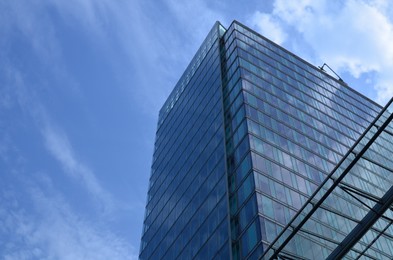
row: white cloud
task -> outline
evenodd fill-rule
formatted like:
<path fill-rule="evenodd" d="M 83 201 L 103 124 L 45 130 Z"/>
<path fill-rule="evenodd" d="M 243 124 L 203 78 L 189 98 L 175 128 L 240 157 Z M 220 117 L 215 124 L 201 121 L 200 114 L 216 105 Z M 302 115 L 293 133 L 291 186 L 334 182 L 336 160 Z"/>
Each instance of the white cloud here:
<path fill-rule="evenodd" d="M 252 27 L 256 28 L 257 32 L 258 31 L 264 36 L 268 38 L 278 44 L 281 44 L 285 42 L 287 38 L 287 35 L 282 28 L 280 24 L 273 16 L 263 13 L 256 11 L 252 17 L 249 22 Z"/>
<path fill-rule="evenodd" d="M 346 71 L 357 77 L 369 73 L 374 73 L 373 83 L 377 92 L 377 101 L 384 103 L 393 95 L 393 77 L 391 71 L 393 71 L 393 32 L 392 13 L 386 12 L 393 9 L 390 1 L 362 1 L 358 0 L 340 1 L 316 1 L 306 0 L 293 2 L 280 0 L 275 0 L 272 14 L 264 14 L 265 19 L 278 21 L 283 26 L 289 26 L 302 36 L 305 43 L 312 48 L 316 55 L 315 62 L 326 62 L 337 71 Z"/>

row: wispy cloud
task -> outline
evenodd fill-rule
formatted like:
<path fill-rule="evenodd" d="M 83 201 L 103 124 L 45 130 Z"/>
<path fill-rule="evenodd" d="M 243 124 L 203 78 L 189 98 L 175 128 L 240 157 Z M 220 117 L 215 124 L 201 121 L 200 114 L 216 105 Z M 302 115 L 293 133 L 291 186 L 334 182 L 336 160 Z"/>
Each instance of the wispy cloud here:
<path fill-rule="evenodd" d="M 103 210 L 108 213 L 118 206 L 111 195 L 100 184 L 92 170 L 83 163 L 76 157 L 72 147 L 65 133 L 60 129 L 55 127 L 46 120 L 45 126 L 42 130 L 45 146 L 51 154 L 61 165 L 64 171 L 67 175 L 78 183 L 82 185 L 82 188 L 87 190 L 90 195 L 95 199 L 97 204 L 101 205 Z"/>
<path fill-rule="evenodd" d="M 3 259 L 126 259 L 137 259 L 136 250 L 126 241 L 107 229 L 104 224 L 90 221 L 74 211 L 53 185 L 49 176 L 41 175 L 35 176 L 36 180 L 28 179 L 16 184 L 24 186 L 24 191 L 17 194 L 9 189 L 3 189 L 0 195 L 1 206 L 0 211 L 0 235 L 5 243 L 0 248 Z M 25 204 L 29 204 L 29 212 Z"/>
<path fill-rule="evenodd" d="M 1 186 L 0 193 L 0 236 L 3 242 L 0 246 L 0 255 L 5 259 L 137 259 L 137 250 L 130 242 L 112 231 L 110 222 L 114 219 L 119 210 L 128 210 L 130 207 L 117 200 L 103 187 L 93 171 L 83 162 L 78 158 L 66 133 L 50 119 L 50 115 L 33 91 L 29 89 L 21 72 L 9 69 L 9 82 L 15 88 L 7 90 L 14 98 L 12 106 L 17 106 L 26 114 L 22 117 L 31 124 L 30 132 L 38 131 L 41 135 L 43 146 L 61 167 L 59 171 L 52 170 L 48 173 L 38 173 L 25 167 L 27 158 L 23 159 L 20 149 L 10 135 L 12 129 L 2 128 L 5 132 L 1 139 L 0 152 L 0 165 L 2 172 L 0 179 Z M 94 213 L 98 217 L 92 218 L 91 214 L 75 210 L 68 195 L 57 188 L 59 176 L 65 176 L 73 182 L 72 188 L 82 193 L 86 191 Z M 41 170 L 45 172 L 48 168 L 42 165 Z"/>
<path fill-rule="evenodd" d="M 125 239 L 124 233 L 118 234 L 114 231 L 125 222 L 134 221 L 134 219 L 124 219 L 131 217 L 130 208 L 134 201 L 128 201 L 129 206 L 117 199 L 102 183 L 93 168 L 85 161 L 81 159 L 64 127 L 55 113 L 50 110 L 46 99 L 50 94 L 51 88 L 64 88 L 63 93 L 73 92 L 70 96 L 79 91 L 76 80 L 67 70 L 65 58 L 62 52 L 63 45 L 53 22 L 50 11 L 66 16 L 74 13 L 74 26 L 82 24 L 88 32 L 105 43 L 105 33 L 111 30 L 102 23 L 106 13 L 106 7 L 91 1 L 71 1 L 82 6 L 82 10 L 64 1 L 56 1 L 16 2 L 0 2 L 0 34 L 4 36 L 0 38 L 0 46 L 3 50 L 0 54 L 0 131 L 3 135 L 0 139 L 0 237 L 0 254 L 2 259 L 137 259 L 137 242 L 134 237 Z M 47 185 L 40 184 L 35 181 L 37 171 L 45 172 Z M 64 179 L 71 181 L 65 189 L 52 188 L 52 181 L 57 185 Z M 79 194 L 87 194 L 76 203 L 72 194 L 65 192 L 68 188 Z M 16 162 L 23 159 L 21 153 L 31 157 L 25 158 L 28 162 L 23 165 Z M 22 140 L 11 139 L 23 135 L 24 131 L 30 135 Z M 30 161 L 37 157 L 43 164 Z M 91 208 L 84 210 L 84 203 L 88 203 Z M 40 155 L 32 154 L 37 151 L 44 152 Z M 30 138 L 35 140 L 29 144 Z"/>
<path fill-rule="evenodd" d="M 25 118 L 31 120 L 32 126 L 36 127 L 42 136 L 44 146 L 49 152 L 60 164 L 65 174 L 81 186 L 81 188 L 87 191 L 104 212 L 108 213 L 115 209 L 120 205 L 112 197 L 110 193 L 105 190 L 101 185 L 93 171 L 84 163 L 78 159 L 66 134 L 60 127 L 55 125 L 45 107 L 39 99 L 34 91 L 28 85 L 21 72 L 14 68 L 8 66 L 7 71 L 7 83 L 13 88 L 5 86 L 3 95 L 11 96 L 16 100 L 12 100 L 13 104 L 8 106 L 18 106 L 25 114 Z M 0 155 L 2 159 L 6 160 L 12 149 L 16 149 L 7 133 L 11 129 L 7 129 L 4 125 L 3 129 L 4 131 L 3 141 L 0 147 Z M 0 119 L 0 126 L 5 123 Z"/>
<path fill-rule="evenodd" d="M 300 36 L 304 43 L 311 47 L 316 56 L 315 61 L 319 62 L 323 61 L 328 63 L 337 70 L 349 72 L 355 77 L 363 75 L 368 75 L 377 92 L 377 100 L 383 104 L 389 97 L 393 96 L 393 55 L 393 24 L 392 10 L 393 6 L 390 1 L 363 1 L 359 0 L 339 1 L 310 1 L 306 0 L 293 2 L 275 0 L 272 14 L 264 14 L 262 18 L 277 21 L 276 25 L 291 29 Z"/>
<path fill-rule="evenodd" d="M 53 77 L 57 82 L 61 82 L 60 86 L 70 88 L 77 91 L 75 79 L 68 73 L 62 51 L 62 45 L 56 33 L 56 29 L 51 21 L 50 10 L 56 10 L 62 19 L 70 25 L 84 27 L 85 31 L 94 34 L 94 40 L 98 38 L 100 43 L 108 43 L 104 38 L 111 29 L 107 24 L 110 17 L 116 17 L 116 11 L 122 10 L 120 4 L 114 4 L 110 1 L 61 1 L 56 0 L 48 2 L 43 1 L 22 3 L 16 2 L 0 3 L 0 33 L 11 36 L 0 38 L 0 47 L 9 48 L 10 44 L 5 38 L 12 38 L 14 32 L 28 40 L 28 55 L 39 57 L 39 66 L 35 69 L 40 70 L 43 66 L 46 71 L 45 77 Z M 42 135 L 44 145 L 50 153 L 61 165 L 65 174 L 81 185 L 97 201 L 104 211 L 108 212 L 118 206 L 118 202 L 115 202 L 110 193 L 103 188 L 93 171 L 83 162 L 79 160 L 64 130 L 52 120 L 51 116 L 41 99 L 41 90 L 45 88 L 56 87 L 56 83 L 48 85 L 44 77 L 37 77 L 35 82 L 29 82 L 26 77 L 39 72 L 35 71 L 32 73 L 6 57 L 0 61 L 0 79 L 2 83 L 0 89 L 0 109 L 20 109 L 25 113 L 24 117 L 31 120 L 33 124 Z M 6 156 L 6 148 L 10 146 L 0 145 L 0 155 Z M 7 124 L 0 117 L 0 127 Z"/>
<path fill-rule="evenodd" d="M 0 33 L 6 37 L 1 37 L 0 41 L 0 45 L 3 51 L 0 54 L 0 67 L 7 73 L 11 64 L 17 68 L 11 68 L 11 72 L 15 69 L 26 69 L 25 65 L 12 58 L 15 55 L 20 55 L 19 60 L 30 58 L 31 59 L 38 58 L 41 66 L 45 67 L 46 71 L 68 85 L 68 88 L 77 90 L 76 84 L 73 78 L 68 73 L 64 64 L 62 48 L 54 25 L 51 19 L 49 8 L 52 5 L 48 3 L 46 5 L 41 1 L 30 2 L 30 1 L 14 1 L 10 2 L 0 2 Z M 19 43 L 24 41 L 25 45 L 20 49 Z M 38 76 L 40 74 L 38 66 L 36 67 Z M 21 40 L 15 42 L 15 39 Z M 50 87 L 55 87 L 55 84 Z"/>
<path fill-rule="evenodd" d="M 139 99 L 145 101 L 142 107 L 152 115 L 157 116 L 159 110 L 167 97 L 198 48 L 206 35 L 213 25 L 215 21 L 224 19 L 224 16 L 218 11 L 211 8 L 209 4 L 202 0 L 192 1 L 181 1 L 166 0 L 156 2 L 142 1 L 134 3 L 131 10 L 129 10 L 127 15 L 132 17 L 128 28 L 120 32 L 129 51 L 137 63 L 133 70 L 136 80 L 140 85 L 136 86 L 132 86 L 132 93 Z M 150 77 L 146 75 L 154 75 L 154 77 Z"/>

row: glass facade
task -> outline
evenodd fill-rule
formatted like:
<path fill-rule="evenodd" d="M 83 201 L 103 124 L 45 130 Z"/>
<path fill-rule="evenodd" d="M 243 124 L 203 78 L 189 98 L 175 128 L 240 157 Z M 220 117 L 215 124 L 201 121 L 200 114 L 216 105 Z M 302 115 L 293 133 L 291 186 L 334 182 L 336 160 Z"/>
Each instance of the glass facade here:
<path fill-rule="evenodd" d="M 228 259 L 230 254 L 227 191 L 227 182 L 225 166 L 225 153 L 223 123 L 222 96 L 219 43 L 220 36 L 223 32 L 221 25 L 217 23 L 207 37 L 160 112 L 151 173 L 141 246 L 140 259 L 190 259 L 194 258 L 211 259 Z"/>
<path fill-rule="evenodd" d="M 381 111 L 382 107 L 366 98 L 339 81 L 234 20 L 228 30 L 216 23 L 166 102 L 160 111 L 140 253 L 140 259 L 215 259 L 257 259 L 271 250 L 275 250 L 282 231 L 321 186 L 327 177 L 344 159 L 346 154 Z M 298 233 L 301 238 L 293 240 L 281 251 L 292 257 L 304 259 L 321 259 L 327 257 L 333 248 L 332 244 L 338 244 L 366 212 L 365 206 L 347 192 L 335 192 L 332 200 L 324 207 L 332 209 L 310 219 L 309 229 Z M 381 195 L 374 189 L 389 177 L 365 161 L 360 167 L 367 173 L 349 174 L 343 182 L 348 189 Z M 384 144 L 372 149 L 374 157 L 389 165 L 391 156 L 380 157 L 386 152 L 392 150 Z M 385 254 L 383 242 L 374 242 L 366 251 L 377 259 Z M 359 242 L 358 247 L 367 247 L 366 242 Z M 393 183 L 386 181 L 383 191 Z M 387 231 L 378 238 L 387 236 Z"/>

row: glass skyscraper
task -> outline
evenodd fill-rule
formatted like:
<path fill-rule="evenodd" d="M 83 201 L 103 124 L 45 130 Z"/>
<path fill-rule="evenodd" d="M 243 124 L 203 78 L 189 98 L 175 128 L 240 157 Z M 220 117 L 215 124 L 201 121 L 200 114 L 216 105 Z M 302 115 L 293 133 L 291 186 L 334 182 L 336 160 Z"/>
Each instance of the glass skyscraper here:
<path fill-rule="evenodd" d="M 140 251 L 140 259 L 252 259 L 267 258 L 298 259 L 324 259 L 352 238 L 353 246 L 346 251 L 346 258 L 366 257 L 373 259 L 389 259 L 393 254 L 393 228 L 386 227 L 393 216 L 388 209 L 373 209 L 393 184 L 393 153 L 388 130 L 382 129 L 384 122 L 389 126 L 389 109 L 383 110 L 381 106 L 368 99 L 338 80 L 234 20 L 227 30 L 219 22 L 215 24 L 160 111 Z M 380 212 L 379 216 L 367 218 L 370 233 L 355 241 L 353 231 L 369 212 Z M 372 145 L 365 144 L 372 139 Z"/>

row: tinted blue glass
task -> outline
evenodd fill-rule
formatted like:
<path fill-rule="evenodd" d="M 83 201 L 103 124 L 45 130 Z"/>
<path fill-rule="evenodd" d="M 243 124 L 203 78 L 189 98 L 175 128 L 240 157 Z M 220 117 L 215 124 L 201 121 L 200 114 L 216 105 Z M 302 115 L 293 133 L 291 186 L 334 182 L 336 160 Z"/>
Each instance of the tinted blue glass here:
<path fill-rule="evenodd" d="M 182 77 L 160 112 L 160 117 L 157 132 L 144 226 L 142 238 L 140 259 L 173 259 L 177 258 L 190 259 L 194 257 L 211 258 L 218 254 L 225 255 L 223 248 L 229 243 L 229 224 L 227 220 L 228 211 L 227 195 L 227 176 L 225 172 L 225 152 L 223 114 L 223 103 L 221 77 L 219 42 L 220 26 L 216 24 Z"/>
<path fill-rule="evenodd" d="M 347 87 L 340 84 L 314 67 L 239 24 L 234 23 L 231 37 L 232 43 L 238 56 L 247 121 L 247 128 L 249 135 L 252 163 L 254 169 L 255 185 L 260 219 L 262 241 L 269 245 L 307 199 L 335 166 L 376 115 L 381 108 Z M 235 256 L 241 257 L 243 252 L 248 250 L 238 245 Z M 240 204 L 239 197 L 236 203 Z"/>

